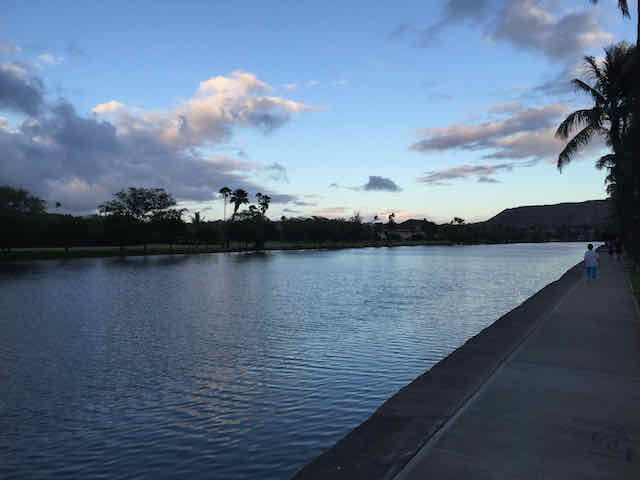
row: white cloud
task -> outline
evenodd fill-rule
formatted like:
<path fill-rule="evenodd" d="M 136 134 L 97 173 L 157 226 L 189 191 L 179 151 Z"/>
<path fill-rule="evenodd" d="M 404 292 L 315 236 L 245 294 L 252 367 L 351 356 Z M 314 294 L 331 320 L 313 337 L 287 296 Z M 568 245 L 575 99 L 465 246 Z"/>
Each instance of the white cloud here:
<path fill-rule="evenodd" d="M 392 38 L 399 38 L 408 35 L 416 35 L 420 46 L 427 47 L 432 45 L 441 35 L 446 28 L 465 22 L 470 22 L 483 28 L 488 39 L 496 41 L 506 41 L 518 48 L 540 52 L 552 60 L 573 61 L 583 55 L 586 49 L 608 45 L 613 39 L 613 35 L 602 28 L 597 19 L 597 10 L 589 6 L 579 11 L 575 9 L 568 10 L 561 2 L 551 2 L 543 0 L 461 0 L 446 0 L 441 18 L 424 29 L 405 23 L 395 28 L 391 34 Z"/>
<path fill-rule="evenodd" d="M 0 54 L 7 54 L 5 55 L 20 53 L 22 50 L 21 46 L 13 43 L 4 42 L 0 42 Z"/>
<path fill-rule="evenodd" d="M 114 113 L 126 107 L 121 103 L 111 99 L 111 101 L 98 105 L 92 109 L 92 112 L 98 115 L 106 115 Z"/>
<path fill-rule="evenodd" d="M 0 129 L 4 129 L 2 130 L 8 129 L 8 121 L 6 118 L 2 117 L 0 117 Z"/>
<path fill-rule="evenodd" d="M 205 81 L 201 82 L 197 92 L 199 96 L 206 96 L 222 94 L 226 95 L 235 96 L 256 92 L 270 91 L 273 88 L 258 79 L 253 74 L 240 71 L 234 71 L 228 76 L 217 76 Z"/>
<path fill-rule="evenodd" d="M 516 103 L 490 105 L 489 112 L 500 114 L 511 112 L 510 116 L 504 120 L 491 121 L 476 125 L 455 124 L 443 127 L 427 129 L 420 131 L 426 138 L 417 142 L 410 146 L 411 150 L 422 152 L 438 152 L 456 150 L 479 151 L 479 158 L 500 160 L 504 163 L 490 164 L 466 164 L 438 170 L 428 171 L 424 176 L 417 178 L 419 182 L 436 185 L 451 185 L 447 181 L 464 178 L 473 178 L 482 183 L 499 183 L 491 175 L 537 164 L 542 161 L 555 165 L 559 154 L 567 142 L 554 136 L 557 127 L 570 110 L 568 105 L 555 104 L 542 107 L 525 109 Z M 602 139 L 595 139 L 582 152 L 590 154 L 600 150 L 604 145 Z"/>
<path fill-rule="evenodd" d="M 455 150 L 478 151 L 480 159 L 496 159 L 504 162 L 495 164 L 467 164 L 428 172 L 418 179 L 419 182 L 438 185 L 447 185 L 449 180 L 471 177 L 482 183 L 497 183 L 490 175 L 519 168 L 532 166 L 542 161 L 555 164 L 566 142 L 555 136 L 555 130 L 569 110 L 567 105 L 555 104 L 542 107 L 525 109 L 516 103 L 491 105 L 488 112 L 502 115 L 511 112 L 507 118 L 475 125 L 455 124 L 443 127 L 427 129 L 420 131 L 426 138 L 417 142 L 410 146 L 411 150 L 422 152 L 438 152 Z M 584 152 L 592 152 L 602 147 L 602 141 L 595 140 Z"/>
<path fill-rule="evenodd" d="M 319 82 L 315 80 L 310 80 L 301 84 L 295 83 L 289 83 L 283 84 L 283 87 L 289 90 L 294 90 L 300 88 L 311 88 L 316 86 L 319 85 Z"/>
<path fill-rule="evenodd" d="M 388 178 L 383 177 L 379 176 L 369 176 L 369 180 L 362 188 L 366 191 L 382 191 L 397 192 L 402 190 L 394 181 Z"/>
<path fill-rule="evenodd" d="M 523 109 L 522 104 L 518 101 L 510 101 L 508 102 L 500 103 L 489 106 L 488 112 L 494 114 L 513 114 Z"/>
<path fill-rule="evenodd" d="M 267 173 L 287 173 L 279 164 L 265 165 L 238 157 L 206 154 L 199 148 L 219 139 L 226 140 L 236 126 L 254 127 L 265 130 L 265 121 L 275 128 L 294 114 L 311 108 L 282 98 L 257 95 L 249 92 L 268 91 L 270 87 L 249 75 L 238 75 L 203 83 L 196 96 L 173 110 L 162 112 L 148 112 L 128 107 L 114 100 L 96 106 L 91 116 L 78 115 L 73 106 L 62 98 L 50 105 L 43 96 L 44 86 L 38 77 L 19 78 L 13 74 L 0 70 L 0 106 L 27 116 L 13 131 L 4 127 L 7 122 L 0 122 L 0 178 L 9 184 L 20 185 L 51 203 L 60 200 L 68 211 L 88 213 L 114 193 L 130 186 L 167 188 L 179 201 L 210 202 L 216 200 L 216 193 L 221 187 L 242 188 L 252 195 L 259 191 L 271 196 L 273 204 L 295 202 L 297 197 L 273 191 L 258 182 Z M 176 120 L 194 124 L 174 142 L 167 141 L 167 131 Z M 211 132 L 197 132 L 197 137 L 192 130 L 201 125 L 211 125 Z M 197 101 L 204 105 L 193 105 Z"/>
<path fill-rule="evenodd" d="M 545 159 L 555 155 L 561 151 L 563 143 L 554 137 L 554 130 L 569 110 L 568 105 L 555 104 L 542 107 L 516 110 L 514 105 L 508 107 L 514 114 L 503 120 L 491 121 L 476 125 L 455 124 L 444 127 L 425 129 L 420 132 L 426 138 L 411 145 L 410 150 L 422 152 L 443 151 L 458 149 L 473 151 L 486 151 L 482 158 L 528 158 Z M 504 103 L 489 108 L 489 111 L 505 111 Z"/>
<path fill-rule="evenodd" d="M 58 65 L 64 62 L 64 58 L 59 56 L 57 56 L 47 53 L 40 55 L 36 57 L 37 60 L 36 64 L 39 65 L 39 62 L 44 63 L 50 65 Z"/>
<path fill-rule="evenodd" d="M 98 115 L 115 114 L 114 121 L 119 134 L 130 134 L 143 131 L 151 134 L 172 148 L 186 148 L 227 141 L 231 136 L 233 128 L 240 126 L 256 128 L 265 132 L 270 132 L 288 121 L 292 115 L 311 110 L 317 110 L 317 108 L 298 102 L 274 96 L 259 96 L 260 93 L 270 91 L 272 87 L 256 78 L 254 74 L 236 71 L 227 76 L 217 76 L 205 81 L 201 82 L 196 94 L 173 110 L 162 112 L 149 112 L 129 108 L 114 100 L 94 107 L 93 111 Z"/>
<path fill-rule="evenodd" d="M 27 70 L 24 65 L 16 62 L 12 62 L 10 63 L 4 64 L 0 66 L 0 69 L 5 72 L 10 73 L 15 76 L 23 80 L 27 78 Z"/>
<path fill-rule="evenodd" d="M 495 164 L 473 165 L 467 164 L 459 166 L 428 172 L 417 180 L 422 183 L 442 185 L 444 181 L 463 178 L 475 177 L 482 182 L 488 182 L 496 181 L 488 177 L 488 176 L 501 171 L 510 171 L 517 165 L 511 163 Z"/>
<path fill-rule="evenodd" d="M 604 46 L 613 40 L 613 35 L 603 30 L 599 24 L 592 9 L 580 12 L 572 11 L 559 15 L 552 14 L 541 0 L 507 0 L 503 9 L 494 21 L 494 28 L 489 34 L 492 38 L 506 40 L 520 48 L 540 51 L 550 58 L 556 60 L 560 59 L 573 61 L 584 53 L 590 47 Z"/>

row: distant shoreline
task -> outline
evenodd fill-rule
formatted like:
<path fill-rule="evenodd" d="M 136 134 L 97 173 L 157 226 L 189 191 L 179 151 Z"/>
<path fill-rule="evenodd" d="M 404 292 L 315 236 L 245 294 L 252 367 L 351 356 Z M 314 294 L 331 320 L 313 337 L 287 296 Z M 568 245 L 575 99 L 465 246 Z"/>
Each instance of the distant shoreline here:
<path fill-rule="evenodd" d="M 120 246 L 107 246 L 91 247 L 83 246 L 66 248 L 62 247 L 50 247 L 18 248 L 0 253 L 0 262 L 7 261 L 58 259 L 139 256 L 208 254 L 215 253 L 241 253 L 286 250 L 335 250 L 359 248 L 376 248 L 406 246 L 451 246 L 456 244 L 448 241 L 406 241 L 380 242 L 372 241 L 368 242 L 294 243 L 284 242 L 268 242 L 262 249 L 240 247 L 224 248 L 219 246 L 190 244 L 186 245 L 182 244 L 171 246 L 167 244 L 159 245 L 150 245 L 145 249 L 142 245 Z"/>
<path fill-rule="evenodd" d="M 366 248 L 389 248 L 405 246 L 445 246 L 468 245 L 505 245 L 519 243 L 559 243 L 554 241 L 526 242 L 501 242 L 497 243 L 483 242 L 420 241 L 368 241 L 361 242 L 302 243 L 276 242 L 268 242 L 263 249 L 238 247 L 226 248 L 218 246 L 189 244 L 167 245 L 148 245 L 146 251 L 142 245 L 136 245 L 126 246 L 122 248 L 118 246 L 108 246 L 90 247 L 86 246 L 72 247 L 67 250 L 63 247 L 50 247 L 18 248 L 0 253 L 0 263 L 29 260 L 126 257 L 135 256 L 180 255 L 193 255 L 217 253 L 256 253 L 270 251 L 327 250 L 336 250 Z M 563 243 L 586 243 L 586 241 L 576 241 Z"/>

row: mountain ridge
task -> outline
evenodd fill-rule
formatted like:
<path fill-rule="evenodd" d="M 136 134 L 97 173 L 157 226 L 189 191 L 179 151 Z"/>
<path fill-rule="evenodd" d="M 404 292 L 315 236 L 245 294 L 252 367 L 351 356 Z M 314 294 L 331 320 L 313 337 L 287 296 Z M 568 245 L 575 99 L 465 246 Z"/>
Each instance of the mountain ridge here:
<path fill-rule="evenodd" d="M 496 226 L 500 225 L 517 228 L 538 227 L 550 228 L 563 226 L 574 227 L 587 225 L 593 227 L 604 226 L 610 223 L 613 212 L 612 203 L 608 198 L 601 200 L 591 200 L 580 202 L 566 202 L 548 205 L 532 205 L 507 208 L 484 222 L 477 222 L 472 225 L 485 226 Z"/>

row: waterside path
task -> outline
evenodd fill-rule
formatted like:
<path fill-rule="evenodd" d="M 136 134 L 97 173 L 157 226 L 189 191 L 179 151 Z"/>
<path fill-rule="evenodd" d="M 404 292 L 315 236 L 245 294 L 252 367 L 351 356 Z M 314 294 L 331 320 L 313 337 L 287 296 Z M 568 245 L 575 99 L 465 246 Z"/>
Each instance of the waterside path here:
<path fill-rule="evenodd" d="M 379 479 L 411 480 L 429 478 L 447 479 L 640 478 L 640 319 L 622 264 L 601 253 L 602 263 L 597 281 L 586 282 L 581 263 L 477 335 L 384 403 L 368 420 L 298 472 L 294 478 Z"/>

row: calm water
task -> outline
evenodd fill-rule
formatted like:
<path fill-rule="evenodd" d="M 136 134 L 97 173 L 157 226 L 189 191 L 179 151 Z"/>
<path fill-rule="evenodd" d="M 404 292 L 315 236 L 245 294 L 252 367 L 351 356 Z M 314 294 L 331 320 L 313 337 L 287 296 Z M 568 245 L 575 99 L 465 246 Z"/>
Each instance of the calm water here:
<path fill-rule="evenodd" d="M 83 259 L 0 265 L 0 478 L 164 478 L 285 479 L 367 418 L 382 402 L 469 338 L 581 260 L 585 243 L 493 246 L 384 248 L 337 251 L 277 252 L 262 254 L 223 254 L 116 259 Z"/>

